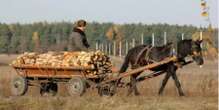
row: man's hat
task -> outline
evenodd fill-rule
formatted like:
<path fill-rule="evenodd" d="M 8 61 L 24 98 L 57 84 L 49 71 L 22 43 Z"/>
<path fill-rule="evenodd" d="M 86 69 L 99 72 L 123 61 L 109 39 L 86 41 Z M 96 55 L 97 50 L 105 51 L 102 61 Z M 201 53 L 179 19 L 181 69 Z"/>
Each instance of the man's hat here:
<path fill-rule="evenodd" d="M 79 20 L 75 23 L 75 27 L 85 27 L 86 25 L 86 21 L 84 20 Z"/>

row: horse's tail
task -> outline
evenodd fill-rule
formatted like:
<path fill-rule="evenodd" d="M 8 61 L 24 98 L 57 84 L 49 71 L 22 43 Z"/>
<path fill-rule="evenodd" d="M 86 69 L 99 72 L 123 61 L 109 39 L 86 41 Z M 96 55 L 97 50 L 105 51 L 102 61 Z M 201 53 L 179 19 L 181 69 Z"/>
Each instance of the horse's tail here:
<path fill-rule="evenodd" d="M 129 54 L 127 54 L 121 67 L 119 71 L 119 73 L 122 73 L 126 71 L 129 65 Z"/>

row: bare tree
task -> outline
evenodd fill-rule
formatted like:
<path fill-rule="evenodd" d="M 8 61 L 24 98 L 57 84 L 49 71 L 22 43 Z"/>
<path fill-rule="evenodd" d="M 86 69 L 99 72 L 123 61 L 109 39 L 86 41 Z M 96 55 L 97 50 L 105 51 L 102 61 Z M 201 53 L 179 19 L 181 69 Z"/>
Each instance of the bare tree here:
<path fill-rule="evenodd" d="M 34 45 L 34 51 L 36 52 L 40 52 L 40 37 L 38 33 L 39 32 L 34 32 L 32 38 Z"/>

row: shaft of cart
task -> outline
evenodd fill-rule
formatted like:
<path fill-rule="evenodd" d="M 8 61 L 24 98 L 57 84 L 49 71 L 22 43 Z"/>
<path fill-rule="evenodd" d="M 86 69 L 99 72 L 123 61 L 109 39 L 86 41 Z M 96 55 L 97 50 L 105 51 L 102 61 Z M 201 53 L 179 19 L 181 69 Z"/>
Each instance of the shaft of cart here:
<path fill-rule="evenodd" d="M 136 69 L 131 70 L 123 73 L 121 73 L 116 77 L 111 78 L 103 81 L 100 83 L 98 84 L 100 85 L 108 83 L 113 81 L 120 80 L 118 79 L 133 75 L 134 74 L 136 74 L 143 71 L 148 70 L 155 67 L 165 64 L 171 62 L 177 61 L 177 57 L 175 56 L 171 57 L 169 57 L 159 62 L 150 64 L 142 67 L 140 67 Z"/>

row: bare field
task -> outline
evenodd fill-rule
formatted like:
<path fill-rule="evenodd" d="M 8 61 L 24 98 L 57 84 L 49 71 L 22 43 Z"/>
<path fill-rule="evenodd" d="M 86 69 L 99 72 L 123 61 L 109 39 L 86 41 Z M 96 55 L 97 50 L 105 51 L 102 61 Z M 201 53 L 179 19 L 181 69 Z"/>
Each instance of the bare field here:
<path fill-rule="evenodd" d="M 16 75 L 14 70 L 7 65 L 12 59 L 16 58 L 16 55 L 6 56 L 8 55 L 0 55 L 0 110 L 59 110 L 118 110 L 218 110 L 218 71 L 217 61 L 212 61 L 206 60 L 203 68 L 200 68 L 193 63 L 178 70 L 177 74 L 182 85 L 184 91 L 186 95 L 185 97 L 179 97 L 172 79 L 170 79 L 167 85 L 162 96 L 158 96 L 157 93 L 163 77 L 163 75 L 152 79 L 147 80 L 138 84 L 138 87 L 141 94 L 140 96 L 126 96 L 127 88 L 119 89 L 118 94 L 112 97 L 99 97 L 96 90 L 88 90 L 83 97 L 69 97 L 64 85 L 58 85 L 60 86 L 58 95 L 55 97 L 41 97 L 39 94 L 39 89 L 32 86 L 26 95 L 21 97 L 17 97 L 11 96 L 10 89 L 10 80 Z M 120 59 L 116 58 L 112 58 L 113 63 L 118 66 L 122 63 Z"/>

